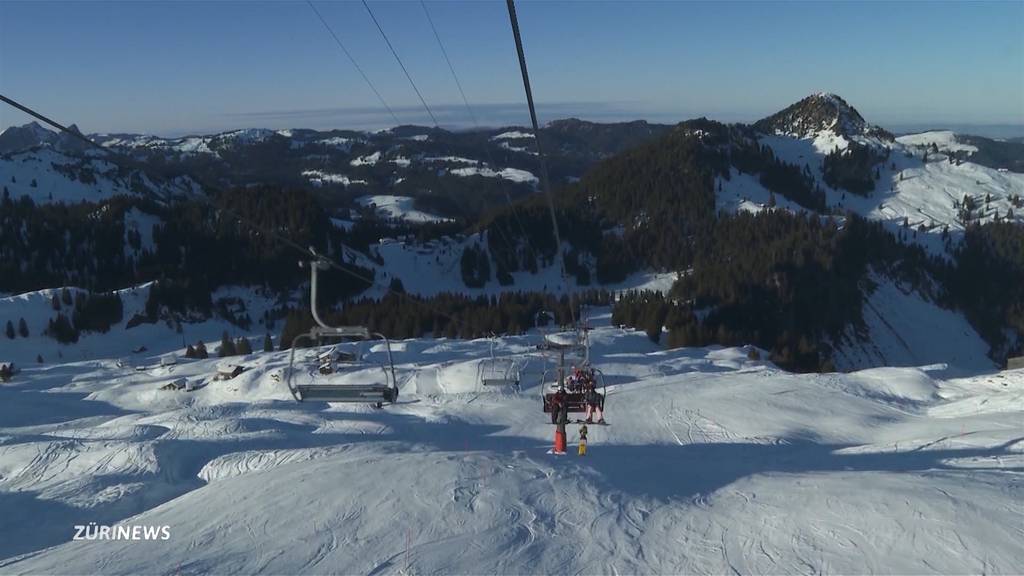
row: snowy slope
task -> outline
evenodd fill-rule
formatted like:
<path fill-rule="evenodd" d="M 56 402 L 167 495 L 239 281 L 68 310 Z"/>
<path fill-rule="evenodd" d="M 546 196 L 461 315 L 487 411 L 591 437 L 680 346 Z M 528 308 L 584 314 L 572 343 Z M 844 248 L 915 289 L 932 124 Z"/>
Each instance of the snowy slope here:
<path fill-rule="evenodd" d="M 514 168 L 505 168 L 497 171 L 490 168 L 470 167 L 463 167 L 450 170 L 451 174 L 462 177 L 479 176 L 490 178 L 500 178 L 516 182 L 521 182 L 535 184 L 538 182 L 538 178 L 528 171 Z"/>
<path fill-rule="evenodd" d="M 930 301 L 919 293 L 877 274 L 871 274 L 876 287 L 865 300 L 863 311 L 867 332 L 859 337 L 851 331 L 836 345 L 835 364 L 839 370 L 850 370 L 871 366 L 915 366 L 935 364 L 945 364 L 957 370 L 977 371 L 994 369 L 995 365 L 987 356 L 989 346 L 969 323 L 962 313 L 945 309 Z"/>
<path fill-rule="evenodd" d="M 449 219 L 414 209 L 415 198 L 390 195 L 371 195 L 357 198 L 356 203 L 362 206 L 373 206 L 380 215 L 385 218 L 402 220 L 416 223 L 443 222 Z"/>
<path fill-rule="evenodd" d="M 822 173 L 822 160 L 835 147 L 845 149 L 851 139 L 830 131 L 821 131 L 802 138 L 784 135 L 761 136 L 760 141 L 770 147 L 778 158 L 788 163 L 809 168 L 815 179 L 826 192 L 827 204 L 831 209 L 850 210 L 867 218 L 883 222 L 891 232 L 898 232 L 906 222 L 910 227 L 904 231 L 906 241 L 919 244 L 933 254 L 948 255 L 942 236 L 943 229 L 948 227 L 952 246 L 962 237 L 965 227 L 954 204 L 969 195 L 978 207 L 971 222 L 985 223 L 992 220 L 997 215 L 1004 219 L 1012 208 L 1011 196 L 1024 196 L 1024 174 L 1003 172 L 967 161 L 959 164 L 949 162 L 946 153 L 930 154 L 928 162 L 924 162 L 924 148 L 918 145 L 918 140 L 939 143 L 951 150 L 956 141 L 943 141 L 932 133 L 902 137 L 886 145 L 892 148 L 890 158 L 879 166 L 880 177 L 871 193 L 866 197 L 831 188 L 825 183 Z M 1014 221 L 1024 224 L 1024 211 L 1015 210 Z M 871 139 L 858 138 L 863 144 L 880 145 Z"/>
<path fill-rule="evenodd" d="M 431 296 L 447 292 L 475 295 L 525 291 L 558 292 L 565 290 L 565 282 L 557 265 L 540 268 L 536 274 L 525 271 L 512 272 L 513 284 L 503 287 L 493 274 L 490 280 L 481 288 L 468 288 L 463 282 L 460 265 L 463 250 L 469 246 L 487 249 L 480 233 L 459 240 L 447 237 L 421 245 L 394 240 L 388 240 L 370 248 L 372 253 L 384 262 L 383 267 L 367 260 L 366 264 L 379 269 L 382 277 L 377 287 L 370 288 L 371 295 L 377 295 L 394 279 L 400 280 L 405 290 L 410 293 L 426 296 Z M 609 290 L 651 289 L 667 293 L 676 278 L 675 273 L 642 272 L 632 275 L 621 283 L 601 286 Z M 578 287 L 574 279 L 570 279 L 569 284 L 574 288 Z"/>
<path fill-rule="evenodd" d="M 211 352 L 219 342 L 223 332 L 227 331 L 233 337 L 245 336 L 262 338 L 266 331 L 259 323 L 265 311 L 275 306 L 275 302 L 257 290 L 238 287 L 223 287 L 211 294 L 211 299 L 214 303 L 223 298 L 239 298 L 244 302 L 247 314 L 253 321 L 248 332 L 218 317 L 204 322 L 182 324 L 182 330 L 179 334 L 175 327 L 161 321 L 154 324 L 144 323 L 129 329 L 126 324 L 136 315 L 144 313 L 150 284 L 117 291 L 123 303 L 123 319 L 106 333 L 83 332 L 77 343 L 65 345 L 44 334 L 49 322 L 59 313 L 50 306 L 53 295 L 60 297 L 61 289 L 48 289 L 0 298 L 0 330 L 9 320 L 17 328 L 20 319 L 25 319 L 29 332 L 27 339 L 19 336 L 12 340 L 0 334 L 0 362 L 14 362 L 19 366 L 36 365 L 37 356 L 41 356 L 46 364 L 103 358 L 129 358 L 134 363 L 150 363 L 161 352 L 183 349 L 185 342 L 192 344 L 200 340 L 209 343 Z M 133 354 L 131 350 L 145 346 L 149 353 Z M 72 307 L 62 305 L 62 314 L 70 316 Z M 73 297 L 81 289 L 69 288 Z M 276 337 L 278 330 L 272 330 L 272 335 Z"/>
<path fill-rule="evenodd" d="M 126 180 L 118 175 L 118 169 L 114 164 L 98 159 L 86 161 L 47 148 L 0 157 L 0 182 L 9 192 L 12 198 L 27 196 L 37 203 L 58 202 L 100 201 L 118 194 L 133 194 Z"/>
<path fill-rule="evenodd" d="M 896 138 L 896 141 L 906 146 L 913 147 L 930 147 L 933 145 L 941 152 L 965 152 L 969 154 L 979 151 L 977 147 L 970 144 L 960 142 L 954 132 L 946 130 L 939 130 L 901 136 Z"/>
<path fill-rule="evenodd" d="M 358 179 L 354 180 L 345 175 L 327 172 L 319 170 L 306 170 L 301 173 L 313 186 L 320 187 L 326 184 L 340 184 L 346 187 L 357 184 L 367 185 L 367 181 Z"/>
<path fill-rule="evenodd" d="M 397 343 L 403 402 L 380 412 L 360 406 L 297 405 L 273 377 L 288 361 L 282 352 L 244 358 L 247 371 L 231 382 L 212 382 L 194 393 L 158 391 L 161 384 L 181 376 L 207 383 L 215 361 L 196 361 L 140 372 L 118 369 L 110 362 L 90 362 L 28 369 L 0 390 L 0 504 L 13 514 L 0 514 L 0 571 L 7 573 L 700 573 L 1012 573 L 1019 570 L 1024 467 L 1024 374 L 1019 371 L 943 381 L 920 369 L 898 368 L 849 374 L 793 375 L 753 360 L 741 349 L 658 350 L 641 334 L 602 326 L 592 333 L 595 360 L 607 376 L 610 427 L 591 427 L 588 457 L 547 455 L 552 429 L 540 411 L 537 383 L 543 365 L 535 355 L 516 356 L 528 364 L 523 394 L 483 392 L 475 382 L 475 365 L 488 355 L 488 341 L 415 340 Z M 76 524 L 168 526 L 169 541 L 71 541 Z M 535 335 L 499 340 L 498 354 L 526 351 L 540 339 Z"/>
<path fill-rule="evenodd" d="M 153 180 L 148 175 L 137 170 L 127 171 L 101 157 L 104 153 L 91 151 L 84 155 L 71 155 L 50 147 L 43 147 L 6 155 L 0 155 L 0 183 L 14 199 L 26 196 L 38 204 L 53 202 L 75 203 L 84 201 L 98 202 L 117 195 L 131 195 L 153 193 L 158 200 L 174 195 L 198 193 L 201 189 L 190 177 L 178 177 L 172 180 Z"/>
<path fill-rule="evenodd" d="M 772 193 L 761 184 L 757 176 L 740 172 L 731 167 L 729 180 L 719 177 L 715 180 L 716 198 L 716 211 L 725 211 L 731 213 L 737 213 L 741 211 L 756 213 L 770 207 L 770 201 Z M 795 213 L 807 213 L 807 209 L 781 195 L 775 195 L 775 208 Z"/>

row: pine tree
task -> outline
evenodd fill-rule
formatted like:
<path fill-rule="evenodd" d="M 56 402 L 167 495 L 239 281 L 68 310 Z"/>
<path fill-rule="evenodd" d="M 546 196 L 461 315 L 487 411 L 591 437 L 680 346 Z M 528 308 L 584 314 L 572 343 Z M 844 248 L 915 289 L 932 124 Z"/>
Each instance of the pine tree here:
<path fill-rule="evenodd" d="M 239 337 L 235 344 L 236 350 L 237 355 L 248 355 L 253 353 L 252 348 L 248 338 L 244 337 Z"/>
<path fill-rule="evenodd" d="M 18 332 L 21 337 L 26 338 L 29 336 L 29 330 L 26 322 L 24 318 L 19 318 Z"/>
<path fill-rule="evenodd" d="M 196 352 L 193 346 L 192 345 L 188 345 L 185 352 L 185 357 L 188 358 L 193 359 L 197 358 Z"/>
<path fill-rule="evenodd" d="M 217 351 L 219 357 L 224 357 L 233 356 L 237 354 L 236 348 L 234 343 L 229 336 L 227 331 L 224 331 L 222 337 L 221 343 Z"/>
<path fill-rule="evenodd" d="M 61 309 L 61 304 L 56 294 L 54 294 L 51 298 L 51 306 L 54 311 L 60 311 Z"/>
<path fill-rule="evenodd" d="M 15 330 L 12 322 L 9 320 L 7 320 L 5 332 L 8 339 L 15 339 Z"/>
<path fill-rule="evenodd" d="M 273 344 L 272 339 L 269 333 L 266 333 L 263 342 L 263 352 L 272 352 L 274 348 L 273 349 Z"/>
<path fill-rule="evenodd" d="M 208 352 L 203 341 L 198 341 L 195 347 L 196 358 L 200 359 L 204 359 L 208 358 Z"/>
<path fill-rule="evenodd" d="M 69 305 L 69 306 L 73 304 L 71 294 L 67 287 L 63 287 L 61 293 L 61 299 L 64 305 Z"/>
<path fill-rule="evenodd" d="M 35 178 L 33 178 L 30 183 L 30 187 L 35 188 L 37 187 L 37 182 Z"/>
<path fill-rule="evenodd" d="M 36 358 L 37 363 L 42 364 L 44 363 L 43 356 L 42 358 L 41 354 L 37 354 L 37 360 Z"/>

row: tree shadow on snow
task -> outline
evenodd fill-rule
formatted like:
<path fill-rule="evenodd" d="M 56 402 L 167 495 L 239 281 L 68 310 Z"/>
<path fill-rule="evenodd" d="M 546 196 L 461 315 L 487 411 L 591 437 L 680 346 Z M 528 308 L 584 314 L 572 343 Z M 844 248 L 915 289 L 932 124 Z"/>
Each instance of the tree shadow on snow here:
<path fill-rule="evenodd" d="M 906 473 L 1000 471 L 1007 472 L 1024 472 L 1022 467 L 976 466 L 965 468 L 947 462 L 956 459 L 992 459 L 1013 454 L 1009 449 L 1022 438 L 989 448 L 942 449 L 876 453 L 839 453 L 848 445 L 831 445 L 804 441 L 773 444 L 735 443 L 640 446 L 609 445 L 596 447 L 588 453 L 586 463 L 573 462 L 575 466 L 596 471 L 607 488 L 666 501 L 690 499 L 708 494 L 744 478 L 761 474 L 792 474 L 840 472 L 883 472 Z"/>
<path fill-rule="evenodd" d="M 710 493 L 749 476 L 777 473 L 788 474 L 843 472 L 887 472 L 900 473 L 959 472 L 972 473 L 984 471 L 1024 472 L 1024 467 L 985 465 L 958 466 L 953 460 L 992 460 L 1021 454 L 1010 450 L 1014 445 L 1024 441 L 1022 437 L 989 448 L 921 449 L 889 452 L 861 453 L 842 452 L 855 445 L 823 443 L 812 437 L 797 437 L 766 443 L 747 442 L 637 445 L 592 444 L 586 458 L 577 457 L 570 445 L 570 454 L 560 458 L 546 454 L 551 445 L 533 438 L 499 435 L 504 426 L 472 424 L 455 419 L 443 422 L 425 422 L 413 416 L 378 411 L 359 415 L 336 413 L 340 417 L 373 421 L 389 426 L 395 433 L 382 435 L 379 440 L 391 439 L 403 443 L 396 450 L 429 448 L 447 452 L 490 452 L 496 456 L 512 458 L 516 452 L 524 452 L 534 460 L 550 462 L 551 466 L 589 476 L 608 489 L 661 500 L 687 500 Z"/>

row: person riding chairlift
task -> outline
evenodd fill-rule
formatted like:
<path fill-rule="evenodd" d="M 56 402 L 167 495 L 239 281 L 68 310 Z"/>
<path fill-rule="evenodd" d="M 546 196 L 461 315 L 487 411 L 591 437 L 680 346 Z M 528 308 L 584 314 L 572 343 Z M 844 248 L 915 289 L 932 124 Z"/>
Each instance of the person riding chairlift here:
<path fill-rule="evenodd" d="M 573 365 L 568 376 L 565 379 L 566 388 L 570 391 L 577 391 L 582 381 L 582 373 L 579 367 Z"/>
<path fill-rule="evenodd" d="M 560 414 L 563 412 L 563 408 L 567 408 L 567 397 L 565 389 L 563 387 L 559 387 L 551 399 L 551 420 L 552 424 L 556 424 L 558 422 Z"/>
<path fill-rule="evenodd" d="M 599 425 L 604 423 L 603 412 L 603 395 L 597 392 L 595 382 L 591 379 L 587 379 L 584 383 L 584 400 L 586 404 L 586 423 L 593 423 L 593 417 L 596 413 Z"/>

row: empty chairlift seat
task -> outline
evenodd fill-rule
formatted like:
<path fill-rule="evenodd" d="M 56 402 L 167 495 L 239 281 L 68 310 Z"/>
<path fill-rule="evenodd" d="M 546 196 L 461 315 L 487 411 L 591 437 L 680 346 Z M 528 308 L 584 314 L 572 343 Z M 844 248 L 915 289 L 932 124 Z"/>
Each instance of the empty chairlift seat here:
<path fill-rule="evenodd" d="M 286 371 L 286 383 L 290 393 L 298 401 L 369 403 L 377 407 L 397 401 L 398 389 L 390 342 L 382 334 L 370 332 L 368 328 L 360 326 L 328 326 L 320 316 L 317 309 L 318 270 L 327 270 L 331 263 L 311 250 L 312 260 L 299 264 L 310 269 L 310 311 L 316 325 L 309 332 L 300 334 L 292 341 L 288 367 Z M 376 338 L 383 342 L 386 354 L 382 361 L 376 363 L 367 361 L 362 355 L 340 348 L 346 344 L 355 345 Z M 309 347 L 298 357 L 297 348 Z"/>
<path fill-rule="evenodd" d="M 520 384 L 520 372 L 519 367 L 512 358 L 491 358 L 483 361 L 480 366 L 480 378 L 481 382 L 484 386 L 497 387 L 509 387 L 518 388 Z"/>
<path fill-rule="evenodd" d="M 338 333 L 316 327 L 311 333 L 300 335 L 293 346 L 288 375 L 288 387 L 297 401 L 351 403 L 368 403 L 379 407 L 386 403 L 395 403 L 398 393 L 389 342 L 383 336 L 377 335 L 385 343 L 386 355 L 382 362 L 369 361 L 361 354 L 355 351 L 343 349 L 338 345 L 318 345 L 328 338 L 360 338 L 363 334 Z M 314 343 L 314 348 L 303 353 L 295 348 Z"/>
<path fill-rule="evenodd" d="M 520 386 L 520 372 L 522 367 L 516 359 L 511 357 L 495 357 L 495 339 L 492 339 L 490 346 L 490 356 L 479 363 L 478 368 L 478 375 L 480 383 L 485 387 L 509 387 L 518 390 Z"/>

